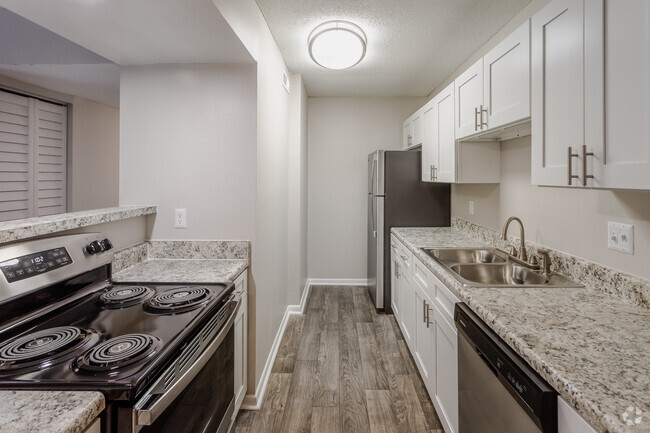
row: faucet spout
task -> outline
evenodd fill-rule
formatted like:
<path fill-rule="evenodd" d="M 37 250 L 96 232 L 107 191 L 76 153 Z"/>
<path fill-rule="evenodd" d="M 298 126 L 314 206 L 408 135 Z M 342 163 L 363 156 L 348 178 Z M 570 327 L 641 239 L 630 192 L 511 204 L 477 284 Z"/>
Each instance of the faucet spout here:
<path fill-rule="evenodd" d="M 528 260 L 528 257 L 525 246 L 525 233 L 523 224 L 521 220 L 515 216 L 511 216 L 507 221 L 504 227 L 502 236 L 503 240 L 507 240 L 507 233 L 509 226 L 512 221 L 518 222 L 520 226 L 520 250 L 519 248 L 520 259 L 525 262 Z"/>

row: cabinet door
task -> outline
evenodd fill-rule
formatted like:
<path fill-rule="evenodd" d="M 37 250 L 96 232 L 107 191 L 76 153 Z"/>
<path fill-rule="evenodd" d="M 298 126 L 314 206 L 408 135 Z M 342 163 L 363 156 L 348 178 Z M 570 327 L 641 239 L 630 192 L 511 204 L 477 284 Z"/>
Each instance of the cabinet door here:
<path fill-rule="evenodd" d="M 411 275 L 406 272 L 402 272 L 401 265 L 400 266 L 400 305 L 401 309 L 400 314 L 400 322 L 405 340 L 411 351 L 414 351 L 414 329 L 416 312 L 414 306 L 414 295 L 412 285 L 412 280 Z"/>
<path fill-rule="evenodd" d="M 435 338 L 436 334 L 435 327 L 435 316 L 432 302 L 415 278 L 413 279 L 414 295 L 414 299 L 416 311 L 415 338 L 415 350 L 414 357 L 424 383 L 430 395 L 435 395 L 436 384 L 435 357 Z"/>
<path fill-rule="evenodd" d="M 412 119 L 410 118 L 404 122 L 403 127 L 403 146 L 405 149 L 408 148 L 412 145 L 413 137 Z"/>
<path fill-rule="evenodd" d="M 650 189 L 650 26 L 650 2 L 646 0 L 627 0 L 623 1 L 605 0 L 605 73 L 606 81 L 605 114 L 606 118 L 605 139 L 602 147 L 587 145 L 589 150 L 594 152 L 594 158 L 588 158 L 588 173 L 594 175 L 593 186 L 597 187 L 629 189 Z"/>
<path fill-rule="evenodd" d="M 557 402 L 558 420 L 558 433 L 596 433 L 596 430 L 587 423 L 564 399 L 558 396 Z"/>
<path fill-rule="evenodd" d="M 602 15 L 603 5 L 602 0 L 554 0 L 531 19 L 531 48 L 532 78 L 531 87 L 532 159 L 531 176 L 533 185 L 583 186 L 581 147 L 589 142 L 591 147 L 602 147 L 603 104 L 604 92 L 602 54 Z"/>
<path fill-rule="evenodd" d="M 235 400 L 236 409 L 238 410 L 242 403 L 246 393 L 247 377 L 247 297 L 245 294 L 241 300 L 238 314 L 237 314 L 234 325 L 234 336 L 235 340 L 234 355 L 234 363 L 235 371 L 234 378 Z"/>
<path fill-rule="evenodd" d="M 397 248 L 393 242 L 391 245 L 391 306 L 395 317 L 399 322 L 400 316 L 400 299 L 401 295 L 399 273 L 400 271 L 396 253 L 392 250 Z"/>
<path fill-rule="evenodd" d="M 412 116 L 412 132 L 413 138 L 411 143 L 411 147 L 414 146 L 421 145 L 423 140 L 422 119 L 422 111 L 421 109 Z"/>
<path fill-rule="evenodd" d="M 490 128 L 494 128 L 526 118 L 530 116 L 530 24 L 527 20 L 526 23 L 517 29 L 487 54 L 483 58 L 484 85 L 483 89 L 484 95 L 483 99 Z"/>
<path fill-rule="evenodd" d="M 428 103 L 423 107 L 422 120 L 422 132 L 423 136 L 422 143 L 422 171 L 421 180 L 425 182 L 430 182 L 434 181 L 434 167 L 438 167 L 438 149 L 434 140 L 434 138 L 437 133 L 437 120 L 434 111 L 434 106 L 436 99 L 434 96 L 433 100 Z"/>
<path fill-rule="evenodd" d="M 451 183 L 456 182 L 456 164 L 457 166 L 454 120 L 455 105 L 454 90 L 454 85 L 452 83 L 438 95 L 434 107 L 437 125 L 434 140 L 434 148 L 438 148 L 439 162 L 434 171 L 434 179 L 439 182 Z"/>
<path fill-rule="evenodd" d="M 436 364 L 437 374 L 436 393 L 435 398 L 439 416 L 443 424 L 447 433 L 458 433 L 458 377 L 457 334 L 455 328 L 444 319 L 438 310 L 436 313 Z M 435 304 L 433 308 L 438 308 Z"/>
<path fill-rule="evenodd" d="M 487 120 L 481 112 L 483 108 L 483 59 L 481 59 L 459 76 L 454 82 L 456 101 L 455 130 L 456 138 L 462 138 L 477 133 L 483 129 L 487 129 Z M 481 116 L 483 116 L 483 122 L 481 122 Z"/>

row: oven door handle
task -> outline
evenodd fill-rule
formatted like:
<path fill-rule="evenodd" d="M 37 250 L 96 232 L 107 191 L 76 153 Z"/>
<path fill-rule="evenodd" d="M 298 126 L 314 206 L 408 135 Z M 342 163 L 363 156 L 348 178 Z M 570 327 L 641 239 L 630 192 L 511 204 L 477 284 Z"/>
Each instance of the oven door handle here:
<path fill-rule="evenodd" d="M 190 383 L 203 368 L 221 344 L 232 327 L 240 304 L 240 300 L 238 295 L 233 295 L 226 305 L 233 307 L 230 315 L 223 325 L 204 351 L 194 362 L 191 366 L 171 387 L 161 394 L 155 392 L 157 381 L 134 406 L 132 414 L 133 431 L 137 432 L 144 426 L 148 426 L 154 423 L 163 412 L 181 393 Z M 158 396 L 151 403 L 153 396 Z"/>

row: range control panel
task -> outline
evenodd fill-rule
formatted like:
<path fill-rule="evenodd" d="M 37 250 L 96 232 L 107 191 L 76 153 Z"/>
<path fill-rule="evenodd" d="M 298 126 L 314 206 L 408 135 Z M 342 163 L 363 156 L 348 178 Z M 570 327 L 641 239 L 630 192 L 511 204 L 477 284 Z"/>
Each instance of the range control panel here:
<path fill-rule="evenodd" d="M 65 247 L 60 247 L 11 259 L 0 263 L 0 267 L 8 283 L 18 281 L 63 267 L 72 263 L 72 260 Z"/>

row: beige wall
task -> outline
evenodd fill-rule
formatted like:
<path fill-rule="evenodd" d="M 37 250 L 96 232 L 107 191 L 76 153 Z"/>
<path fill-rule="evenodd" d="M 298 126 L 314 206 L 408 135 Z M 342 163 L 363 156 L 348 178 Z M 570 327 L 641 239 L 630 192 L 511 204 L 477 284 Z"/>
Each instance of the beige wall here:
<path fill-rule="evenodd" d="M 288 232 L 288 266 L 289 290 L 287 300 L 288 304 L 298 304 L 307 280 L 308 201 L 307 186 L 308 164 L 307 117 L 307 96 L 301 76 L 294 73 L 291 78 L 289 170 L 288 183 L 289 199 Z"/>
<path fill-rule="evenodd" d="M 542 187 L 532 186 L 530 181 L 531 153 L 530 136 L 501 143 L 501 183 L 497 185 L 454 185 L 452 189 L 452 215 L 500 231 L 508 217 L 514 215 L 519 216 L 525 225 L 527 239 L 570 254 L 574 255 L 648 279 L 650 278 L 650 192 L 617 191 Z M 607 249 L 607 221 L 615 221 L 633 224 L 635 237 L 635 255 L 629 255 Z M 474 201 L 475 215 L 468 215 L 469 199 Z M 512 226 L 509 233 L 518 235 L 518 228 Z"/>
<path fill-rule="evenodd" d="M 153 65 L 124 67 L 121 74 L 120 143 L 120 205 L 157 204 L 158 212 L 151 234 L 153 239 L 241 239 L 254 240 L 255 224 L 255 163 L 255 110 L 255 65 Z M 174 212 L 175 208 L 185 208 L 187 212 L 187 229 L 174 228 Z"/>
<path fill-rule="evenodd" d="M 119 143 L 119 108 L 75 96 L 54 91 L 0 75 L 0 86 L 5 88 L 70 104 L 68 140 L 68 169 L 67 204 L 69 212 L 115 206 L 118 204 Z"/>
<path fill-rule="evenodd" d="M 68 177 L 70 181 L 68 211 L 76 211 L 114 206 L 118 204 L 119 182 L 119 109 L 114 107 L 77 97 L 72 99 L 72 136 L 69 144 L 71 165 Z"/>
<path fill-rule="evenodd" d="M 309 154 L 309 217 L 308 274 L 310 278 L 339 279 L 367 279 L 366 261 L 367 241 L 367 157 L 370 152 L 380 149 L 387 150 L 401 149 L 403 121 L 424 103 L 423 98 L 309 98 L 308 120 Z"/>

